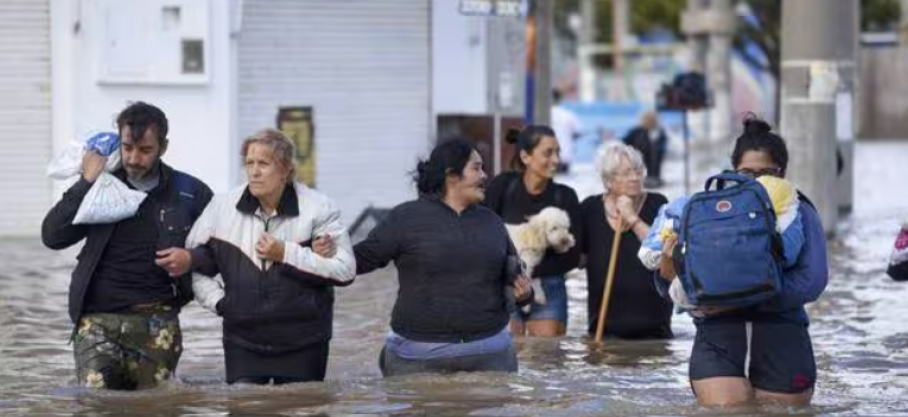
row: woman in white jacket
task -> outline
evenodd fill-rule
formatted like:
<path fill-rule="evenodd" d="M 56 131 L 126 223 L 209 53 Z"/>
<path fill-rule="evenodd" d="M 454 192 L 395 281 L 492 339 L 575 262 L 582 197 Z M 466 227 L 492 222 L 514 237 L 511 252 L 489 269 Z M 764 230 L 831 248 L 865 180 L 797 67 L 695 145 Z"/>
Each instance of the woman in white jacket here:
<path fill-rule="evenodd" d="M 242 146 L 242 155 L 249 182 L 226 195 L 216 196 L 195 224 L 187 240 L 188 256 L 194 273 L 193 288 L 197 301 L 204 307 L 223 317 L 224 346 L 227 383 L 262 384 L 324 380 L 332 330 L 333 308 L 333 286 L 350 285 L 355 275 L 355 262 L 347 232 L 340 220 L 340 214 L 330 199 L 295 180 L 294 143 L 280 131 L 267 128 L 246 139 Z M 329 258 L 321 256 L 312 251 L 312 243 L 318 239 L 330 237 L 335 249 Z"/>

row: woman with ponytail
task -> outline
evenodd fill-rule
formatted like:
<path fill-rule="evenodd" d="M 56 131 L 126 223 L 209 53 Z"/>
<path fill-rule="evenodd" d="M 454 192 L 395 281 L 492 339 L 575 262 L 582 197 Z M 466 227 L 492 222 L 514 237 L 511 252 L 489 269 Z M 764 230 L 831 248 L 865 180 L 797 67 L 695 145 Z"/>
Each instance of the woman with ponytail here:
<path fill-rule="evenodd" d="M 561 163 L 559 145 L 552 127 L 531 124 L 520 131 L 511 129 L 506 136 L 507 142 L 514 144 L 517 150 L 511 162 L 512 171 L 503 173 L 495 177 L 489 185 L 485 204 L 494 211 L 508 224 L 519 224 L 525 222 L 529 216 L 539 213 L 544 208 L 554 206 L 567 212 L 571 222 L 570 230 L 575 239 L 579 239 L 579 202 L 575 191 L 569 187 L 552 181 Z M 564 253 L 557 253 L 552 250 L 547 251 L 542 260 L 533 270 L 534 277 L 539 277 L 546 297 L 546 304 L 533 303 L 529 312 L 515 311 L 511 318 L 511 329 L 513 334 L 550 337 L 561 336 L 566 332 L 568 314 L 565 274 L 578 266 L 580 259 L 579 247 L 575 247 Z"/>
<path fill-rule="evenodd" d="M 797 406 L 810 404 L 816 380 L 816 363 L 808 330 L 809 320 L 804 305 L 816 300 L 825 289 L 828 278 L 826 238 L 818 213 L 806 197 L 799 194 L 801 202 L 798 207 L 804 234 L 804 244 L 794 264 L 783 269 L 781 292 L 777 296 L 761 304 L 731 311 L 700 309 L 694 320 L 696 334 L 690 360 L 689 373 L 692 388 L 700 405 L 737 405 L 751 401 L 780 403 Z M 743 121 L 743 133 L 737 138 L 731 159 L 732 165 L 739 174 L 755 178 L 763 176 L 785 177 L 789 160 L 785 141 L 772 131 L 769 124 L 752 115 Z M 668 280 L 676 275 L 672 258 L 674 242 L 668 240 L 663 249 L 661 275 Z"/>
<path fill-rule="evenodd" d="M 383 267 L 393 261 L 397 269 L 399 289 L 391 320 L 391 328 L 380 356 L 380 367 L 384 376 L 431 372 L 440 373 L 464 371 L 517 371 L 517 359 L 508 328 L 508 304 L 514 300 L 521 304 L 533 299 L 529 279 L 520 275 L 515 252 L 503 223 L 494 212 L 478 204 L 484 198 L 486 178 L 481 157 L 469 141 L 457 139 L 438 145 L 427 160 L 419 162 L 414 177 L 420 198 L 395 207 L 364 241 L 354 247 L 358 275 Z"/>

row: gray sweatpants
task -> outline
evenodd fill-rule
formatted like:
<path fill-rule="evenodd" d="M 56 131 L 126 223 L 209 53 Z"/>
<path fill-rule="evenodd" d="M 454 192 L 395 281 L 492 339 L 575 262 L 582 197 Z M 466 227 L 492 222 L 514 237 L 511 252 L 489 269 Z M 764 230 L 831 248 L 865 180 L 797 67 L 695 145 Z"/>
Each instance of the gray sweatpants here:
<path fill-rule="evenodd" d="M 403 358 L 396 355 L 387 349 L 387 346 L 383 347 L 379 357 L 379 366 L 384 377 L 421 373 L 443 373 L 466 372 L 496 371 L 501 372 L 518 372 L 518 364 L 516 352 L 511 344 L 507 349 L 497 352 L 446 358 L 441 358 L 424 360 Z"/>

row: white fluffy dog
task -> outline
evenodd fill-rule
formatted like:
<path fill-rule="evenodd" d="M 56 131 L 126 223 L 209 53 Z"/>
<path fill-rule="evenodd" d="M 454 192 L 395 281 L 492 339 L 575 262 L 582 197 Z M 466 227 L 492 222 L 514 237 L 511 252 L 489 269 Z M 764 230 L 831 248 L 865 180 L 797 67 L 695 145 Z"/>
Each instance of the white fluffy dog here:
<path fill-rule="evenodd" d="M 533 270 L 541 261 L 547 249 L 551 247 L 556 253 L 565 253 L 575 245 L 575 240 L 570 231 L 570 218 L 564 210 L 554 207 L 547 207 L 535 215 L 529 217 L 526 223 L 515 225 L 506 225 L 510 237 L 516 248 L 519 257 L 524 264 L 526 276 L 532 277 Z M 533 278 L 534 302 L 541 304 L 545 304 L 547 300 L 539 279 Z M 528 305 L 523 308 L 524 312 L 529 312 L 530 306 Z"/>

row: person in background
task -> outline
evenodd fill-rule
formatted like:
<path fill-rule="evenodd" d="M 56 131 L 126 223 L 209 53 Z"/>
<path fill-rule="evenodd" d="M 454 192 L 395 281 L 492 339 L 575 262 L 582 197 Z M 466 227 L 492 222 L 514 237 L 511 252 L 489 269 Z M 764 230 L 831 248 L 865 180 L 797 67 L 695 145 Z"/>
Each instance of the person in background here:
<path fill-rule="evenodd" d="M 193 297 L 190 274 L 170 272 L 170 266 L 179 261 L 178 248 L 182 247 L 190 229 L 212 197 L 212 191 L 201 181 L 160 161 L 168 146 L 168 120 L 162 110 L 142 101 L 130 104 L 117 117 L 116 122 L 121 139 L 120 154 L 123 167 L 112 174 L 131 188 L 148 194 L 133 217 L 111 224 L 72 224 L 73 220 L 84 198 L 105 167 L 106 158 L 91 151 L 85 154 L 82 165 L 82 175 L 45 217 L 42 227 L 42 239 L 45 246 L 55 250 L 64 249 L 85 240 L 69 285 L 69 315 L 75 326 L 72 339 L 78 384 L 89 387 L 123 390 L 151 388 L 173 376 L 182 352 L 182 336 L 178 313 Z"/>
<path fill-rule="evenodd" d="M 648 188 L 662 187 L 663 181 L 661 175 L 661 169 L 667 149 L 668 139 L 666 132 L 660 125 L 657 113 L 652 110 L 648 110 L 641 117 L 640 125 L 629 131 L 622 139 L 624 143 L 633 147 L 640 151 L 647 169 L 647 175 L 644 185 Z"/>
<path fill-rule="evenodd" d="M 554 132 L 560 148 L 560 161 L 557 172 L 562 173 L 569 172 L 574 156 L 574 143 L 581 135 L 582 126 L 580 121 L 574 112 L 563 106 L 561 93 L 557 90 L 553 90 L 553 105 L 550 113 L 551 123 L 551 127 Z"/>
<path fill-rule="evenodd" d="M 576 241 L 580 236 L 580 214 L 578 198 L 574 190 L 567 186 L 552 181 L 561 161 L 559 143 L 556 139 L 555 133 L 549 126 L 529 125 L 521 131 L 510 130 L 506 138 L 509 143 L 515 144 L 518 150 L 511 162 L 512 171 L 499 174 L 490 182 L 484 204 L 490 208 L 507 224 L 519 224 L 548 207 L 556 207 L 565 211 L 570 219 L 570 231 Z M 546 304 L 533 303 L 529 313 L 518 311 L 512 315 L 511 329 L 514 334 L 551 337 L 563 335 L 566 331 L 568 315 L 568 300 L 565 282 L 566 274 L 578 266 L 580 259 L 580 246 L 576 245 L 565 253 L 557 253 L 551 249 L 547 250 L 542 260 L 533 270 L 533 278 L 540 278 L 546 297 Z"/>
<path fill-rule="evenodd" d="M 630 339 L 672 338 L 671 322 L 672 303 L 661 297 L 653 283 L 653 273 L 645 267 L 637 256 L 642 240 L 646 237 L 659 209 L 667 200 L 663 194 L 644 192 L 642 183 L 647 171 L 639 151 L 621 143 L 613 143 L 603 148 L 598 166 L 606 193 L 588 197 L 581 205 L 580 228 L 584 231 L 580 244 L 587 275 L 588 333 L 594 335 L 597 327 L 608 267 L 608 263 L 616 231 L 622 234 L 619 246 L 614 280 L 603 334 Z"/>

